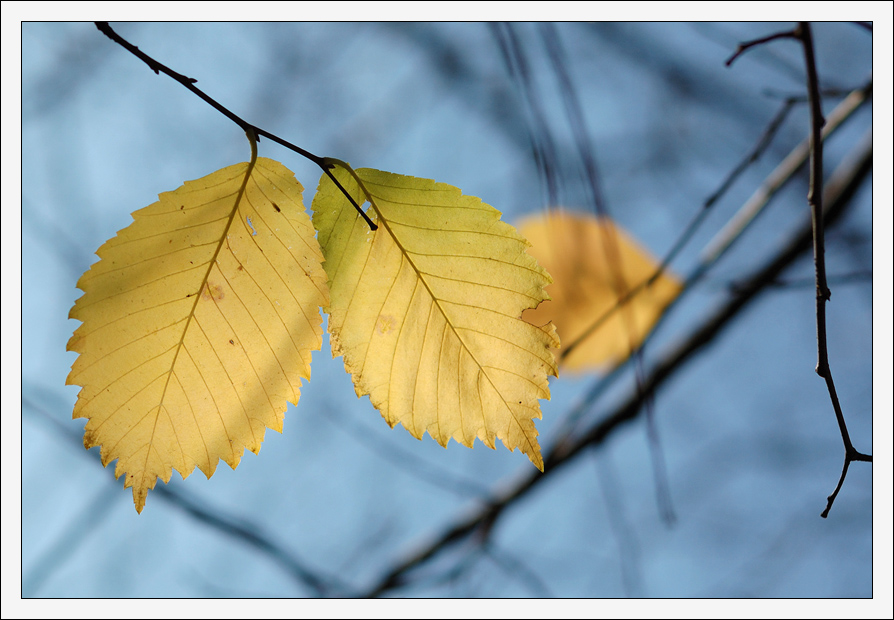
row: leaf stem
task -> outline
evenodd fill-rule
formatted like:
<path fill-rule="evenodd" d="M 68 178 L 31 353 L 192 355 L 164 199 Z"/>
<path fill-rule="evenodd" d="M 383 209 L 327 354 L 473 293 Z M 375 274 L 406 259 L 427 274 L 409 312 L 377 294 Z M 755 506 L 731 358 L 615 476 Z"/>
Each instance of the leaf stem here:
<path fill-rule="evenodd" d="M 333 177 L 326 162 L 326 158 L 320 157 L 269 132 L 249 123 L 215 100 L 196 86 L 197 80 L 178 73 L 143 52 L 136 46 L 125 40 L 112 29 L 108 22 L 95 22 L 96 27 L 109 38 L 123 47 L 145 63 L 157 74 L 164 73 L 185 87 L 239 126 L 249 135 L 253 134 L 257 141 L 262 136 L 291 150 L 311 161 L 321 168 L 336 184 L 342 193 L 346 196 L 353 206 L 364 218 L 372 230 L 376 230 L 376 226 L 371 222 L 362 209 L 341 185 Z"/>
<path fill-rule="evenodd" d="M 335 184 L 343 194 L 347 196 L 372 231 L 376 231 L 378 227 L 357 204 L 352 197 L 331 172 L 335 166 L 341 167 L 350 173 L 370 203 L 374 205 L 374 200 L 363 182 L 353 169 L 348 163 L 338 159 L 327 157 L 323 158 L 324 168 L 323 168 L 327 175 Z"/>

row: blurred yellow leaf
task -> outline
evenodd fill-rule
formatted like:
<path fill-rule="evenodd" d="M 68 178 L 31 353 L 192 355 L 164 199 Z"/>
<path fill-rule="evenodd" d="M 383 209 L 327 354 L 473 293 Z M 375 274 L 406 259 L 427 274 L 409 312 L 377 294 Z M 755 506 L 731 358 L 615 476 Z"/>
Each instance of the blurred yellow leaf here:
<path fill-rule="evenodd" d="M 136 508 L 140 512 L 158 477 L 168 483 L 174 468 L 185 478 L 197 466 L 210 478 L 220 458 L 235 469 L 246 447 L 257 454 L 267 427 L 281 432 L 286 402 L 298 403 L 301 379 L 309 379 L 311 351 L 321 347 L 321 317 L 318 309 L 328 301 L 322 256 L 301 198 L 302 188 L 289 170 L 274 160 L 253 158 L 252 162 L 230 166 L 158 197 L 159 201 L 134 213 L 134 222 L 98 249 L 99 260 L 77 282 L 84 293 L 71 310 L 70 317 L 83 322 L 68 343 L 68 349 L 80 353 L 66 382 L 82 386 L 72 417 L 88 419 L 83 442 L 87 448 L 100 445 L 103 465 L 117 458 L 116 477 L 126 472 L 125 488 L 131 487 Z"/>
<path fill-rule="evenodd" d="M 635 291 L 657 270 L 658 262 L 623 230 L 611 221 L 586 215 L 558 211 L 526 219 L 518 229 L 532 245 L 529 251 L 552 276 L 554 281 L 547 289 L 551 299 L 535 309 L 525 311 L 523 318 L 536 326 L 552 320 L 565 348 L 574 345 L 561 360 L 562 367 L 573 371 L 612 367 L 627 358 L 634 349 L 640 345 L 668 305 L 682 291 L 682 282 L 667 270 L 650 285 Z M 629 292 L 634 294 L 629 301 L 603 321 L 604 315 L 616 306 L 619 298 Z"/>
<path fill-rule="evenodd" d="M 527 244 L 493 207 L 447 184 L 369 169 L 356 170 L 357 179 L 340 165 L 333 173 L 359 204 L 370 201 L 369 215 L 379 226 L 372 232 L 327 176 L 323 176 L 313 203 L 314 221 L 324 255 L 331 294 L 329 328 L 334 356 L 343 355 L 359 397 L 366 394 L 391 427 L 400 422 L 417 439 L 427 432 L 444 447 L 451 438 L 471 448 L 476 437 L 493 449 L 497 437 L 509 450 L 520 448 L 540 470 L 543 466 L 533 419 L 541 417 L 538 399 L 549 397 L 547 376 L 557 374 L 551 347 L 559 346 L 551 324 L 539 329 L 519 319 L 523 310 L 541 303 L 549 276 L 525 250 Z"/>

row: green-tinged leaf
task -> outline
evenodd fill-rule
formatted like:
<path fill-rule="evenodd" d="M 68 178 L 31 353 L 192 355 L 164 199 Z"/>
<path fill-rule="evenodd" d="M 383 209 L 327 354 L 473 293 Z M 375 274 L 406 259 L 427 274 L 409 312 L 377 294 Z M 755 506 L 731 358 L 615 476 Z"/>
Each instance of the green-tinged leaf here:
<path fill-rule="evenodd" d="M 557 374 L 551 347 L 559 346 L 552 326 L 535 327 L 519 319 L 523 310 L 537 306 L 546 297 L 543 288 L 551 278 L 525 250 L 527 243 L 492 207 L 448 184 L 369 169 L 355 171 L 363 186 L 345 169 L 338 166 L 333 173 L 358 203 L 371 202 L 367 213 L 379 226 L 373 233 L 327 176 L 323 176 L 312 205 L 330 287 L 329 328 L 334 355 L 343 355 L 358 396 L 366 394 L 391 426 L 400 423 L 417 439 L 427 432 L 444 447 L 451 438 L 471 448 L 476 437 L 493 449 L 497 438 L 511 450 L 519 447 L 539 469 L 543 466 L 533 419 L 542 417 L 538 399 L 549 398 L 548 376 Z"/>

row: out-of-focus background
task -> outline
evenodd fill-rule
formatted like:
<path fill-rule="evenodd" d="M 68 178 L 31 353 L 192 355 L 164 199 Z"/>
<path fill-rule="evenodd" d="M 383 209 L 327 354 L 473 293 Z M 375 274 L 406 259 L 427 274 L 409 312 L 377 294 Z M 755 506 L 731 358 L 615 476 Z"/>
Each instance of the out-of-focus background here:
<path fill-rule="evenodd" d="M 171 79 L 154 72 L 88 23 L 22 23 L 22 576 L 24 597 L 278 597 L 379 595 L 417 597 L 872 597 L 873 465 L 855 462 L 827 520 L 819 516 L 842 471 L 842 442 L 825 386 L 817 375 L 813 262 L 807 252 L 654 394 L 650 426 L 644 411 L 505 508 L 493 523 L 388 582 L 389 572 L 533 469 L 521 453 L 416 440 L 400 427 L 390 430 L 366 397 L 358 400 L 340 359 L 333 360 L 325 338 L 297 407 L 288 406 L 283 435 L 268 430 L 260 455 L 247 453 L 235 472 L 222 464 L 210 481 L 198 472 L 150 491 L 145 511 L 137 516 L 130 492 L 80 443 L 84 421 L 70 419 L 78 388 L 64 383 L 74 358 L 64 347 L 78 323 L 67 319 L 79 276 L 97 259 L 93 252 L 161 193 L 249 157 L 248 143 L 238 127 Z M 386 23 L 112 23 L 117 33 L 162 63 L 197 80 L 200 88 L 245 119 L 318 155 L 337 157 L 355 165 L 445 181 L 496 207 L 511 224 L 555 205 L 590 212 L 594 203 L 582 162 L 586 152 L 595 158 L 600 193 L 614 219 L 658 257 L 666 255 L 707 200 L 780 117 L 765 149 L 724 192 L 670 267 L 683 277 L 693 273 L 703 249 L 808 131 L 803 54 L 797 42 L 783 39 L 750 51 L 728 68 L 723 64 L 741 42 L 788 28 L 792 24 Z M 872 177 L 870 173 L 825 241 L 832 296 L 828 311 L 830 361 L 853 443 L 860 451 L 873 452 L 872 343 Z M 806 214 L 806 167 L 783 189 L 722 259 L 675 305 L 643 352 L 643 372 L 690 334 L 802 225 Z M 850 22 L 813 26 L 825 113 L 872 79 L 872 31 Z M 584 403 L 581 428 L 589 429 L 637 389 L 629 368 L 591 399 L 600 377 L 583 374 L 555 378 L 538 427 L 545 451 L 571 412 Z M 873 126 L 869 100 L 826 143 L 825 168 L 830 175 Z M 294 153 L 265 139 L 259 151 L 295 170 L 309 205 L 321 171 Z"/>

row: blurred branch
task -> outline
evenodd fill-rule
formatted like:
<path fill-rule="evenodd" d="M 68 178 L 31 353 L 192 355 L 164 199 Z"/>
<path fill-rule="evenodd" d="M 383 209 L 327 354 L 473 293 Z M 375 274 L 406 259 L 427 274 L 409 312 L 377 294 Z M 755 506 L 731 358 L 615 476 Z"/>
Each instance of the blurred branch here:
<path fill-rule="evenodd" d="M 264 533 L 262 526 L 229 514 L 220 508 L 209 509 L 193 499 L 189 499 L 168 487 L 160 485 L 155 489 L 159 496 L 183 511 L 189 516 L 224 535 L 247 544 L 276 562 L 302 586 L 307 588 L 317 596 L 350 596 L 352 589 L 334 577 L 321 575 L 318 571 L 309 568 L 300 560 Z M 80 432 L 62 424 L 48 411 L 30 398 L 22 396 L 22 405 L 39 415 L 40 419 L 48 423 L 54 432 L 64 439 L 64 444 L 79 448 L 83 443 Z M 86 514 L 97 520 L 103 516 L 90 509 Z M 77 450 L 81 455 L 90 456 L 89 451 Z M 112 503 L 105 503 L 104 507 L 108 510 Z"/>
<path fill-rule="evenodd" d="M 80 546 L 86 543 L 92 533 L 110 513 L 114 499 L 119 493 L 110 485 L 104 485 L 101 489 L 85 501 L 80 510 L 69 519 L 62 534 L 57 537 L 54 543 L 35 560 L 26 574 L 23 570 L 22 589 L 22 598 L 34 598 L 40 588 L 68 559 Z"/>
<path fill-rule="evenodd" d="M 787 157 L 777 166 L 734 216 L 706 246 L 701 255 L 699 267 L 687 280 L 687 287 L 699 279 L 725 253 L 776 194 L 796 173 L 807 161 L 809 154 L 809 136 L 791 151 Z M 570 343 L 564 343 L 559 355 L 562 360 L 587 337 L 596 330 L 616 312 L 660 277 L 692 236 L 718 198 L 722 190 L 729 185 L 725 180 L 720 189 L 710 196 L 677 240 L 651 276 L 619 298 L 616 304 L 597 318 L 587 331 Z M 871 79 L 866 85 L 851 92 L 830 114 L 822 133 L 823 140 L 831 135 L 862 106 L 870 100 L 873 86 Z"/>
<path fill-rule="evenodd" d="M 559 39 L 555 24 L 547 22 L 540 24 L 540 32 L 549 56 L 550 61 L 559 83 L 562 97 L 571 130 L 582 165 L 597 215 L 609 217 L 607 204 L 603 194 L 596 158 L 585 120 L 583 109 L 568 70 L 566 55 Z"/>
<path fill-rule="evenodd" d="M 530 111 L 530 136 L 534 158 L 546 187 L 547 192 L 546 203 L 549 208 L 559 205 L 559 176 L 557 172 L 560 168 L 560 164 L 555 143 L 549 130 L 546 116 L 540 101 L 539 90 L 533 86 L 530 68 L 512 23 L 490 23 L 492 33 L 496 39 L 511 77 L 516 80 Z"/>
<path fill-rule="evenodd" d="M 618 555 L 620 563 L 620 576 L 624 594 L 629 598 L 642 598 L 642 579 L 639 558 L 639 547 L 633 530 L 626 514 L 623 496 L 617 486 L 617 477 L 612 463 L 611 452 L 604 451 L 601 459 L 593 461 L 595 466 L 604 507 L 608 518 L 609 527 L 618 547 Z"/>
<path fill-rule="evenodd" d="M 871 269 L 866 270 L 861 270 L 829 276 L 827 274 L 827 282 L 841 285 L 867 283 L 871 283 L 873 278 L 873 273 Z M 771 286 L 781 289 L 790 288 L 798 288 L 815 287 L 815 277 L 811 278 L 803 278 L 781 279 L 771 284 Z M 738 286 L 734 281 L 728 288 L 735 290 Z"/>
<path fill-rule="evenodd" d="M 783 98 L 783 104 L 777 113 L 767 126 L 754 147 L 730 173 L 713 194 L 706 200 L 705 208 L 712 206 L 731 186 L 734 182 L 748 167 L 759 159 L 775 136 L 778 130 L 794 106 L 809 100 L 802 95 L 797 96 L 787 96 Z M 824 91 L 823 96 L 837 97 L 848 95 L 847 91 L 836 90 Z M 850 107 L 849 111 L 844 114 L 843 118 L 847 118 L 856 107 Z M 858 104 L 865 101 L 865 96 Z M 857 91 L 865 90 L 865 86 Z"/>
<path fill-rule="evenodd" d="M 373 438 L 368 430 L 362 427 L 347 416 L 343 416 L 332 407 L 324 406 L 324 419 L 328 419 L 336 428 L 350 435 L 359 443 L 387 462 L 393 465 L 400 471 L 435 486 L 464 497 L 486 497 L 491 490 L 479 481 L 455 474 L 418 457 L 415 453 L 405 449 L 397 442 L 378 442 Z"/>
<path fill-rule="evenodd" d="M 281 566 L 299 583 L 305 586 L 318 596 L 349 596 L 352 589 L 333 576 L 324 577 L 317 571 L 310 569 L 264 532 L 262 527 L 247 520 L 230 515 L 218 508 L 209 509 L 192 499 L 166 486 L 160 486 L 155 488 L 160 496 L 198 521 L 230 537 L 245 543 L 274 560 Z"/>
<path fill-rule="evenodd" d="M 682 343 L 662 358 L 650 374 L 646 388 L 648 393 L 652 393 L 691 356 L 716 337 L 739 312 L 761 292 L 771 287 L 781 273 L 800 255 L 810 247 L 812 238 L 812 225 L 805 225 L 791 237 L 788 243 L 760 268 L 753 272 L 728 298 L 727 302 L 702 324 Z M 872 158 L 871 135 L 855 147 L 850 156 L 839 167 L 826 192 L 826 218 L 829 223 L 836 221 L 848 206 L 853 194 L 871 170 Z M 628 402 L 590 430 L 583 439 L 560 442 L 545 459 L 545 468 L 563 463 L 572 455 L 590 443 L 599 443 L 619 424 L 636 416 L 640 401 L 632 397 Z"/>
<path fill-rule="evenodd" d="M 516 579 L 525 587 L 530 590 L 536 598 L 550 598 L 554 597 L 547 585 L 536 572 L 527 566 L 521 559 L 510 553 L 497 547 L 493 542 L 489 541 L 482 546 L 483 553 L 508 575 Z"/>
<path fill-rule="evenodd" d="M 505 509 L 589 449 L 601 445 L 617 429 L 638 417 L 645 399 L 656 392 L 663 383 L 684 367 L 686 362 L 712 342 L 762 292 L 770 286 L 786 268 L 811 247 L 812 225 L 808 222 L 797 230 L 789 239 L 788 243 L 766 261 L 748 277 L 737 292 L 729 295 L 726 302 L 696 328 L 685 340 L 662 356 L 648 376 L 642 389 L 637 389 L 613 413 L 578 435 L 561 437 L 546 452 L 544 473 L 528 474 L 510 486 L 494 494 L 495 500 L 454 523 L 433 540 L 407 556 L 382 573 L 382 577 L 362 596 L 379 596 L 409 583 L 411 572 L 424 565 L 452 546 L 465 540 L 475 532 L 493 527 Z M 826 189 L 826 219 L 829 224 L 837 221 L 851 203 L 851 199 L 872 168 L 872 147 L 871 138 L 860 143 L 838 169 Z"/>
<path fill-rule="evenodd" d="M 777 166 L 727 224 L 714 237 L 705 247 L 700 260 L 703 265 L 710 265 L 717 261 L 741 235 L 744 229 L 756 218 L 769 202 L 773 195 L 779 191 L 807 162 L 810 152 L 810 137 L 808 136 L 790 152 L 788 156 Z M 831 135 L 862 106 L 869 101 L 872 94 L 873 84 L 871 79 L 867 84 L 853 91 L 831 112 L 822 132 L 823 141 Z"/>
<path fill-rule="evenodd" d="M 807 137 L 777 166 L 727 224 L 714 237 L 702 252 L 698 265 L 686 279 L 683 291 L 671 304 L 676 304 L 730 248 L 772 199 L 794 176 L 806 164 L 809 154 L 809 137 Z M 598 317 L 588 331 L 571 343 L 565 344 L 559 354 L 560 359 L 564 358 L 590 334 L 662 275 L 678 253 L 690 239 L 722 192 L 729 184 L 725 181 L 719 190 L 710 196 L 664 258 L 651 277 L 630 290 L 611 308 Z M 871 79 L 867 84 L 851 92 L 832 112 L 823 130 L 823 140 L 832 135 L 859 109 L 869 101 L 872 94 L 873 84 Z M 557 437 L 571 437 L 575 435 L 578 423 L 592 402 L 608 387 L 626 365 L 622 364 L 595 383 L 585 396 L 566 417 Z M 766 130 L 752 153 L 757 153 L 765 139 Z M 738 293 L 739 289 L 738 283 L 731 292 Z M 777 286 L 775 280 L 767 286 Z"/>
<path fill-rule="evenodd" d="M 611 215 L 601 187 L 596 158 L 581 105 L 567 68 L 566 57 L 554 24 L 542 23 L 540 27 L 540 33 L 553 69 L 559 84 L 567 118 L 584 171 L 593 207 L 597 216 L 611 220 Z M 663 452 L 654 416 L 654 408 L 651 400 L 646 400 L 646 431 L 649 447 L 659 511 L 666 524 L 672 524 L 676 520 L 670 493 Z M 624 278 L 623 256 L 619 250 L 619 242 L 614 227 L 601 228 L 602 246 L 605 263 L 609 268 L 612 290 L 615 298 L 621 299 L 629 296 L 630 285 Z M 628 350 L 634 362 L 637 385 L 641 386 L 644 379 L 642 348 L 633 341 L 636 331 L 632 314 L 629 308 L 621 315 L 628 337 Z M 559 358 L 563 360 L 567 352 L 562 351 Z"/>

